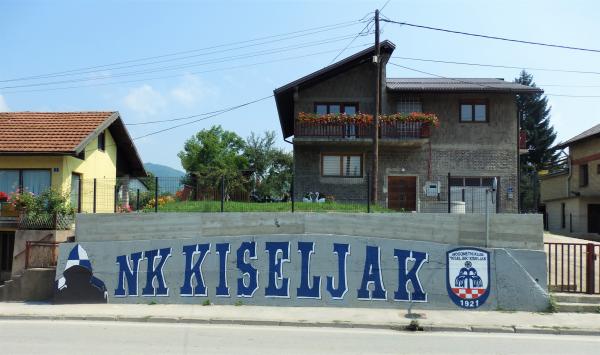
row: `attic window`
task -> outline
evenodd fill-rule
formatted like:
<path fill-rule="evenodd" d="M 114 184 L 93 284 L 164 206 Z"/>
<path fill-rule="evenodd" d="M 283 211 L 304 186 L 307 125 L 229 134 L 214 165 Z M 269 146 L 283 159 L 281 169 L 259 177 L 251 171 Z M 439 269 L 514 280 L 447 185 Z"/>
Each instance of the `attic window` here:
<path fill-rule="evenodd" d="M 103 151 L 105 151 L 105 133 L 103 130 L 98 136 L 98 150 Z"/>

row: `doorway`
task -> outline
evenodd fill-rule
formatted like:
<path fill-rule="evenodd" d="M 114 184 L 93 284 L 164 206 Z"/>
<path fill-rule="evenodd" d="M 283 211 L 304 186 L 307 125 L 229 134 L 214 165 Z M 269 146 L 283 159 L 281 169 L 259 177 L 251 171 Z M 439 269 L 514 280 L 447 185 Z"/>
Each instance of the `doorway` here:
<path fill-rule="evenodd" d="M 0 283 L 11 278 L 12 267 L 14 248 L 15 232 L 11 231 L 0 231 Z"/>
<path fill-rule="evenodd" d="M 396 210 L 409 211 L 416 211 L 416 176 L 388 176 L 388 208 Z"/>
<path fill-rule="evenodd" d="M 596 233 L 600 234 L 600 204 L 588 204 L 588 232 L 591 233 Z"/>

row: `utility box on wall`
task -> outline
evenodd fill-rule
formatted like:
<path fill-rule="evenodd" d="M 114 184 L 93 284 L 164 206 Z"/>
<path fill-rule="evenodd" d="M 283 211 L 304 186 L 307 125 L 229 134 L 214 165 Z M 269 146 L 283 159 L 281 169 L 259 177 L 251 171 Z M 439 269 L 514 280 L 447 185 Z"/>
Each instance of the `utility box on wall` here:
<path fill-rule="evenodd" d="M 428 197 L 437 197 L 440 193 L 441 189 L 441 185 L 440 181 L 435 182 L 429 181 L 428 180 L 425 184 L 424 189 L 424 194 Z"/>

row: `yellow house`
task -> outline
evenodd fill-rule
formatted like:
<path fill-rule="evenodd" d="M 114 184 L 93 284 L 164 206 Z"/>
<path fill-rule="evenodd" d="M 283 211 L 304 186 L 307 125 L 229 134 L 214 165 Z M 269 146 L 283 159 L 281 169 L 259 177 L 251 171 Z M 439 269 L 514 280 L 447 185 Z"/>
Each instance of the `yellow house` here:
<path fill-rule="evenodd" d="M 115 188 L 117 179 L 123 177 L 134 177 L 146 175 L 141 159 L 118 112 L 7 112 L 0 115 L 0 191 L 9 194 L 19 189 L 39 193 L 50 187 L 64 192 L 70 195 L 72 207 L 79 212 L 113 212 L 115 208 Z"/>
<path fill-rule="evenodd" d="M 562 150 L 564 155 L 559 164 L 540 175 L 541 201 L 545 210 L 546 226 L 550 231 L 566 234 L 572 233 L 577 234 L 600 234 L 600 123 L 563 143 L 559 144 L 554 148 Z M 568 148 L 568 153 L 564 151 Z"/>

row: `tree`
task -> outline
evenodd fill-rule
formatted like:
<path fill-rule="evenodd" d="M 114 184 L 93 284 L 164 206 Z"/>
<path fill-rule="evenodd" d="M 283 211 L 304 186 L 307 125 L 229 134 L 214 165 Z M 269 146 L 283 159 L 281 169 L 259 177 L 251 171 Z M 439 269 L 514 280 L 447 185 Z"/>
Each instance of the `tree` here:
<path fill-rule="evenodd" d="M 252 172 L 252 184 L 254 192 L 261 197 L 269 196 L 272 197 L 285 197 L 289 191 L 291 182 L 293 159 L 291 154 L 275 147 L 275 143 L 276 135 L 274 131 L 266 131 L 263 136 L 258 136 L 253 133 L 248 137 L 246 141 L 244 154 L 249 162 L 249 167 Z"/>
<path fill-rule="evenodd" d="M 185 142 L 183 150 L 178 153 L 182 166 L 187 171 L 188 179 L 193 175 L 197 177 L 197 181 L 201 188 L 217 188 L 223 175 L 227 182 L 227 188 L 230 190 L 242 187 L 244 182 L 242 171 L 248 169 L 248 160 L 243 154 L 245 147 L 245 143 L 243 139 L 233 132 L 225 130 L 220 126 L 213 126 L 209 129 L 204 129 L 197 133 Z"/>
<path fill-rule="evenodd" d="M 555 162 L 557 158 L 556 152 L 550 149 L 554 143 L 556 136 L 554 129 L 550 122 L 550 114 L 551 108 L 548 104 L 548 99 L 541 93 L 529 93 L 517 95 L 517 107 L 519 115 L 519 120 L 521 129 L 526 131 L 527 137 L 527 147 L 528 153 L 521 156 L 520 165 L 521 178 L 520 185 L 520 191 L 521 211 L 537 211 L 539 200 L 539 185 L 537 173 L 545 167 Z M 515 82 L 526 86 L 537 87 L 533 79 L 533 75 L 523 70 Z"/>

